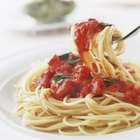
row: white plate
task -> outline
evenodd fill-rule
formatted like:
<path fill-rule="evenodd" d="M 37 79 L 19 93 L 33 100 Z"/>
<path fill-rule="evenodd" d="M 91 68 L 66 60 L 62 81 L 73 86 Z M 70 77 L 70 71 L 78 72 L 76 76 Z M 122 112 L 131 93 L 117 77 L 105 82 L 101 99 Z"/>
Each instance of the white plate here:
<path fill-rule="evenodd" d="M 70 51 L 70 49 L 68 43 L 66 44 L 57 44 L 53 43 L 45 47 L 39 47 L 38 49 L 34 49 L 31 51 L 27 51 L 23 53 L 20 53 L 12 57 L 6 59 L 0 62 L 0 72 L 1 76 L 0 81 L 1 86 L 0 87 L 0 118 L 9 126 L 11 126 L 16 129 L 23 133 L 31 135 L 32 137 L 36 137 L 48 139 L 50 138 L 51 140 L 55 139 L 60 140 L 65 140 L 63 139 L 71 140 L 71 139 L 75 140 L 79 139 L 82 140 L 86 139 L 87 140 L 106 140 L 110 139 L 117 140 L 125 140 L 123 139 L 132 140 L 136 140 L 140 139 L 140 128 L 138 128 L 122 132 L 112 134 L 93 136 L 65 136 L 57 134 L 41 132 L 26 127 L 21 124 L 21 120 L 20 118 L 16 116 L 15 109 L 14 110 L 15 107 L 13 97 L 15 90 L 13 86 L 18 80 L 27 70 L 31 64 L 32 62 L 36 62 L 38 60 L 42 60 L 55 54 L 60 54 L 65 53 Z M 128 59 L 132 59 L 133 61 L 138 62 L 139 60 L 139 53 L 140 49 L 139 47 L 140 41 L 136 40 L 130 40 L 132 41 L 128 41 L 128 47 L 126 55 L 122 56 Z M 137 50 L 138 51 L 134 51 L 132 50 Z"/>

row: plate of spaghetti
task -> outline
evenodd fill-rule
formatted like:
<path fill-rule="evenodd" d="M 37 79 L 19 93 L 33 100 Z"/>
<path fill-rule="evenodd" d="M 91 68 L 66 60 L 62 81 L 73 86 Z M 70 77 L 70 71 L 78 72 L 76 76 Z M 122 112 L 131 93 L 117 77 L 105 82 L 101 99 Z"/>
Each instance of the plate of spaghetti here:
<path fill-rule="evenodd" d="M 115 25 L 99 22 L 95 19 L 89 19 L 86 21 L 74 24 L 70 27 L 71 35 L 71 48 L 66 47 L 66 44 L 54 44 L 54 48 L 45 47 L 18 55 L 4 62 L 3 70 L 12 67 L 8 75 L 6 71 L 2 79 L 8 79 L 1 83 L 0 94 L 1 94 L 0 103 L 0 112 L 2 120 L 17 129 L 30 134 L 45 138 L 58 139 L 72 138 L 76 140 L 77 138 L 84 139 L 106 139 L 110 138 L 117 139 L 135 139 L 140 138 L 139 132 L 140 118 L 140 67 L 134 63 L 125 61 L 120 58 L 121 54 L 123 54 L 125 50 L 125 43 L 121 42 L 117 44 L 112 44 L 113 40 L 121 38 L 122 34 Z M 30 67 L 29 66 L 31 63 L 36 61 L 41 59 Z"/>

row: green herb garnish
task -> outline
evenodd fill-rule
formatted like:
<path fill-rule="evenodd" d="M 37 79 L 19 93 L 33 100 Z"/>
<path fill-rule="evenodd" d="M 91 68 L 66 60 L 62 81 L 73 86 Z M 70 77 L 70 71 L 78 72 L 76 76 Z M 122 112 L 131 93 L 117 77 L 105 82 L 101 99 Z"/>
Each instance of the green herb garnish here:
<path fill-rule="evenodd" d="M 70 53 L 63 54 L 58 57 L 62 60 L 67 60 L 67 63 L 73 66 L 78 62 L 82 60 L 80 58 L 74 59 L 70 59 L 70 54 L 72 53 L 68 52 Z"/>
<path fill-rule="evenodd" d="M 119 79 L 115 78 L 104 78 L 104 82 L 105 82 L 111 83 L 119 81 Z"/>
<path fill-rule="evenodd" d="M 67 63 L 73 66 L 77 63 L 81 61 L 81 60 L 82 59 L 78 58 L 73 60 L 71 59 L 70 59 L 66 62 L 69 62 Z"/>
<path fill-rule="evenodd" d="M 59 55 L 59 58 L 62 60 L 68 60 L 69 58 L 70 52 L 65 54 Z"/>
<path fill-rule="evenodd" d="M 56 84 L 62 80 L 69 79 L 71 77 L 68 75 L 56 74 L 55 74 L 53 78 L 53 82 Z"/>
<path fill-rule="evenodd" d="M 106 26 L 111 26 L 111 24 L 103 22 L 100 22 L 101 25 Z"/>

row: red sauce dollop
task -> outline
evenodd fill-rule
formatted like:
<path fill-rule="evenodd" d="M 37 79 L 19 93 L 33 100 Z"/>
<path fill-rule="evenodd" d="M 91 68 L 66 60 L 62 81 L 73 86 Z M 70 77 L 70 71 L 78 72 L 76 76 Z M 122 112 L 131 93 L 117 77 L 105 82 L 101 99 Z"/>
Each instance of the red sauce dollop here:
<path fill-rule="evenodd" d="M 45 72 L 44 72 L 40 78 L 36 81 L 35 86 L 36 87 L 39 85 L 44 88 L 50 88 L 50 91 L 52 95 L 52 97 L 58 100 L 63 100 L 64 97 L 68 95 L 70 98 L 75 97 L 73 98 L 84 97 L 90 93 L 94 96 L 101 96 L 106 92 L 104 91 L 120 92 L 124 93 L 124 97 L 123 100 L 130 103 L 135 104 L 140 104 L 140 88 L 135 88 L 135 87 L 132 83 L 119 80 L 114 82 L 108 82 L 104 81 L 105 78 L 109 78 L 111 77 L 97 76 L 93 78 L 89 69 L 84 63 L 80 61 L 73 66 L 67 63 L 67 60 L 61 60 L 56 54 L 49 62 L 49 69 Z M 69 78 L 61 81 L 57 83 L 53 83 L 53 78 L 55 74 L 69 75 Z M 75 59 L 78 57 L 73 55 L 71 58 Z"/>
<path fill-rule="evenodd" d="M 88 51 L 89 49 L 90 41 L 94 36 L 97 33 L 102 31 L 105 27 L 105 25 L 101 24 L 95 19 L 89 19 L 88 21 L 75 24 L 74 36 L 74 40 L 76 44 L 79 54 L 81 54 L 85 51 Z"/>

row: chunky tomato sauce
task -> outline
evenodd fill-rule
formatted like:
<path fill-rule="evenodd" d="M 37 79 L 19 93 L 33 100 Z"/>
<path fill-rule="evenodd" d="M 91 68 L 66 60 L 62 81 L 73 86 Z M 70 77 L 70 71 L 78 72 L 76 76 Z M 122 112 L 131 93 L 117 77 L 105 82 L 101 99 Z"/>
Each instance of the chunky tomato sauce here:
<path fill-rule="evenodd" d="M 81 54 L 85 51 L 88 51 L 89 49 L 90 41 L 94 36 L 97 33 L 102 31 L 106 26 L 102 24 L 101 24 L 95 19 L 89 19 L 88 21 L 75 24 L 74 36 L 74 40 L 76 44 L 79 54 Z"/>
<path fill-rule="evenodd" d="M 116 92 L 120 92 L 124 93 L 123 100 L 130 103 L 135 104 L 140 104 L 140 88 L 135 88 L 135 86 L 131 83 L 122 81 L 116 78 L 101 76 L 103 75 L 95 76 L 91 76 L 91 72 L 87 66 L 83 63 L 84 61 L 82 58 L 82 53 L 89 50 L 89 47 L 90 41 L 94 36 L 97 33 L 102 31 L 106 26 L 107 25 L 100 24 L 97 20 L 93 19 L 89 19 L 87 22 L 83 22 L 76 24 L 75 25 L 74 38 L 80 57 L 78 55 L 70 54 L 69 55 L 65 57 L 54 55 L 52 59 L 49 62 L 49 69 L 40 76 L 35 83 L 35 88 L 40 85 L 43 88 L 50 88 L 50 90 L 52 97 L 58 100 L 62 100 L 66 96 L 70 96 L 68 97 L 73 98 L 84 97 L 90 93 L 95 97 L 96 96 L 102 96 L 107 91 Z M 93 62 L 93 67 L 96 72 L 97 67 Z"/>
<path fill-rule="evenodd" d="M 133 104 L 140 104 L 140 88 L 135 88 L 133 84 L 131 83 L 122 81 L 118 79 L 116 80 L 112 80 L 111 77 L 100 76 L 92 77 L 91 74 L 90 70 L 88 68 L 84 63 L 80 61 L 72 65 L 67 62 L 70 60 L 61 60 L 56 54 L 49 62 L 49 69 L 45 72 L 44 72 L 40 78 L 36 81 L 35 86 L 36 87 L 39 85 L 44 88 L 50 88 L 50 91 L 52 95 L 52 97 L 58 100 L 64 100 L 62 99 L 66 96 L 77 98 L 80 97 L 84 97 L 90 93 L 94 96 L 103 96 L 101 95 L 105 93 L 105 91 L 119 92 L 123 92 L 124 94 L 124 100 Z M 70 56 L 71 60 L 75 60 L 79 58 L 79 57 L 72 54 Z M 54 78 L 56 76 L 60 77 L 63 79 L 58 79 L 57 83 L 55 83 Z"/>

